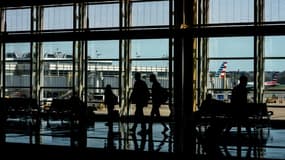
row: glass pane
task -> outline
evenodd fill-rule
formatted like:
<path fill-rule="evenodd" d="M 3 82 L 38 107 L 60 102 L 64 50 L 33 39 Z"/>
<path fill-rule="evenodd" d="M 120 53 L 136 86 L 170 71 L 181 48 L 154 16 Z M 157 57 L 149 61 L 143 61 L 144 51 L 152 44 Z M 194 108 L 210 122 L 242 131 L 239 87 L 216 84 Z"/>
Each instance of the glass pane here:
<path fill-rule="evenodd" d="M 284 40 L 285 42 L 285 36 L 266 36 L 265 39 L 265 57 L 285 57 L 285 54 L 283 52 L 285 49 Z M 281 64 L 280 68 L 282 66 Z"/>
<path fill-rule="evenodd" d="M 232 23 L 249 22 L 253 22 L 254 20 L 254 0 L 210 0 L 209 9 L 209 22 L 207 23 Z"/>
<path fill-rule="evenodd" d="M 150 74 L 155 74 L 158 81 L 160 82 L 161 86 L 168 89 L 170 80 L 169 77 L 169 66 L 168 68 L 169 61 L 167 60 L 139 60 L 135 61 L 132 61 L 131 78 L 131 83 L 131 92 L 134 85 L 135 79 L 135 73 L 140 71 L 141 75 L 141 79 L 145 81 L 150 91 L 152 84 L 149 78 Z M 161 116 L 169 116 L 170 112 L 170 110 L 168 104 L 163 104 L 160 109 Z M 150 112 L 152 105 L 150 100 L 149 103 L 148 107 L 145 107 L 144 110 L 145 115 L 150 115 Z M 134 114 L 134 106 L 132 103 L 130 110 L 131 110 L 130 115 Z"/>
<path fill-rule="evenodd" d="M 110 84 L 113 88 L 118 88 L 119 86 L 119 69 L 118 62 L 114 61 L 90 61 L 89 59 L 88 64 L 88 86 L 90 87 L 101 88 L 101 89 L 97 89 L 98 93 L 102 93 L 102 87 L 103 88 L 104 88 L 106 84 Z"/>
<path fill-rule="evenodd" d="M 119 55 L 119 41 L 117 40 L 107 40 L 105 41 L 89 41 L 88 44 L 88 58 L 91 59 L 118 59 Z"/>
<path fill-rule="evenodd" d="M 167 1 L 160 1 L 156 2 L 152 1 L 153 2 L 133 2 L 132 5 L 131 22 L 131 26 L 146 26 L 165 25 L 169 25 L 169 2 Z"/>
<path fill-rule="evenodd" d="M 67 59 L 72 60 L 72 55 L 73 51 L 72 46 L 73 46 L 72 42 L 44 42 L 43 45 L 43 53 L 42 57 L 45 59 Z"/>
<path fill-rule="evenodd" d="M 119 4 L 115 4 L 111 3 L 113 4 L 103 4 L 89 5 L 88 17 L 89 19 L 89 28 L 95 28 L 114 27 L 119 27 Z"/>
<path fill-rule="evenodd" d="M 46 87 L 67 87 L 72 86 L 72 62 L 63 62 L 65 63 L 58 61 L 54 61 L 50 62 L 45 62 L 43 63 L 44 75 L 42 78 L 43 78 L 43 85 Z"/>
<path fill-rule="evenodd" d="M 234 85 L 238 84 L 238 80 L 241 75 L 247 75 L 249 80 L 249 81 L 253 81 L 253 60 L 211 60 L 209 64 L 208 84 L 207 82 L 208 89 L 209 88 L 230 89 L 232 89 Z"/>
<path fill-rule="evenodd" d="M 26 56 L 30 54 L 30 43 L 7 43 L 5 47 L 5 59 L 8 60 L 21 60 L 26 57 Z"/>
<path fill-rule="evenodd" d="M 276 59 L 278 60 L 274 59 L 275 60 L 266 59 L 265 62 L 265 66 L 264 71 L 267 72 L 284 72 L 285 70 L 285 65 L 284 67 L 285 62 L 285 59 Z"/>
<path fill-rule="evenodd" d="M 88 106 L 91 107 L 95 107 L 98 112 L 106 114 L 107 112 L 106 108 L 104 104 L 104 90 L 106 85 L 109 84 L 113 88 L 113 92 L 117 95 L 118 95 L 118 90 L 115 92 L 114 88 L 119 88 L 119 65 L 118 61 L 98 61 L 88 59 L 88 73 L 87 77 L 88 81 L 87 84 L 88 89 L 87 90 Z"/>
<path fill-rule="evenodd" d="M 131 57 L 134 58 L 167 58 L 169 55 L 169 40 L 167 39 L 144 39 L 142 40 L 132 40 L 131 43 Z"/>
<path fill-rule="evenodd" d="M 30 73 L 31 75 L 30 67 L 30 63 L 26 62 L 27 63 L 21 62 L 22 63 L 16 62 L 6 62 L 5 69 L 6 67 L 5 78 L 6 76 L 5 83 L 6 81 L 6 86 L 22 86 L 29 87 L 30 85 Z"/>
<path fill-rule="evenodd" d="M 6 11 L 6 30 L 9 31 L 27 31 L 31 29 L 31 10 L 29 9 L 11 9 Z"/>
<path fill-rule="evenodd" d="M 142 61 L 137 61 L 133 60 L 132 63 L 132 69 L 130 69 L 134 72 L 141 72 L 150 73 L 154 72 L 155 73 L 159 73 L 160 75 L 167 76 L 168 74 L 169 69 L 168 67 L 169 63 L 168 60 L 160 60 Z"/>
<path fill-rule="evenodd" d="M 30 47 L 29 43 L 9 43 L 5 45 L 5 82 L 6 87 L 16 87 L 14 86 L 21 87 L 30 87 L 31 65 L 29 61 L 22 61 L 23 59 L 22 57 L 30 52 Z M 24 94 L 27 95 L 29 94 Z"/>
<path fill-rule="evenodd" d="M 265 39 L 265 60 L 264 65 L 265 63 L 264 72 L 264 85 L 265 89 L 264 91 L 263 102 L 267 104 L 269 106 L 283 106 L 284 104 L 284 100 L 285 94 L 283 94 L 284 92 L 285 76 L 285 68 L 284 70 L 285 59 L 284 55 L 282 51 L 285 49 L 284 44 L 285 36 L 266 36 Z M 273 107 L 269 109 L 274 112 L 274 115 L 270 118 L 275 119 L 284 119 L 283 109 L 281 108 L 280 108 Z M 270 59 L 270 57 L 279 57 L 276 59 Z"/>
<path fill-rule="evenodd" d="M 72 29 L 73 27 L 73 7 L 71 6 L 64 6 L 62 7 L 52 7 L 44 8 L 44 12 L 43 25 L 44 23 L 43 29 L 47 30 L 50 29 Z"/>
<path fill-rule="evenodd" d="M 141 61 L 137 62 L 142 64 L 138 66 L 133 66 L 132 69 L 133 74 L 136 72 L 141 72 L 142 80 L 143 78 L 146 82 L 149 88 L 151 88 L 152 83 L 149 80 L 149 75 L 153 73 L 154 74 L 155 74 L 157 79 L 163 87 L 168 88 L 169 84 L 169 74 L 168 65 L 168 61 L 160 60 L 162 61 Z M 136 63 L 136 62 L 137 61 L 133 62 Z"/>
<path fill-rule="evenodd" d="M 266 0 L 264 1 L 265 5 L 264 4 L 265 8 L 265 21 L 284 21 L 285 19 L 285 10 L 284 12 L 285 5 L 285 1 L 283 0 Z"/>
<path fill-rule="evenodd" d="M 253 57 L 254 55 L 254 41 L 253 37 L 223 37 L 221 38 L 209 38 L 209 57 Z"/>

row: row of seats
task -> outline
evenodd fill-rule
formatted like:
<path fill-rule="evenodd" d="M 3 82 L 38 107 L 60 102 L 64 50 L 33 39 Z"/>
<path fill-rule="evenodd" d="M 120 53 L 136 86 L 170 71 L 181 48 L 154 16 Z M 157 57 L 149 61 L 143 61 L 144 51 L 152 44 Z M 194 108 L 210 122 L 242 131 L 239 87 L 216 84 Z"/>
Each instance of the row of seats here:
<path fill-rule="evenodd" d="M 87 118 L 90 114 L 87 110 L 87 105 L 79 100 L 75 101 L 71 99 L 53 99 L 51 106 L 47 109 L 42 111 L 38 104 L 36 99 L 30 98 L 0 98 L 0 116 L 3 125 L 7 121 L 11 121 L 12 119 L 23 122 L 24 121 L 28 121 L 37 124 L 41 117 L 47 119 L 48 123 L 52 119 L 68 120 L 69 122 L 74 121 L 82 120 L 82 118 Z"/>

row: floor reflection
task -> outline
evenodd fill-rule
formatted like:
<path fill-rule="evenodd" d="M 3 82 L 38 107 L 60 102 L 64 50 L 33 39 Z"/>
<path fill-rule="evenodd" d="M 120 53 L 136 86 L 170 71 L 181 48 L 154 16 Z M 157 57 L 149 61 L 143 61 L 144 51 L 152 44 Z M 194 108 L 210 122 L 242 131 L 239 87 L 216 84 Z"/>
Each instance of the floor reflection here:
<path fill-rule="evenodd" d="M 108 151 L 121 150 L 147 151 L 154 152 L 174 152 L 173 126 L 168 124 L 170 130 L 163 132 L 164 128 L 158 123 L 154 123 L 145 134 L 134 133 L 130 132 L 129 127 L 133 125 L 131 123 L 115 122 L 110 125 L 103 122 L 95 122 L 88 125 L 85 131 L 83 131 L 78 128 L 74 128 L 66 121 L 50 121 L 49 126 L 45 120 L 42 120 L 38 132 L 30 131 L 31 127 L 29 123 L 24 121 L 16 121 L 10 121 L 9 128 L 5 128 L 5 134 L 1 136 L 6 142 L 13 143 L 34 144 L 38 144 L 60 146 L 72 146 L 77 147 L 84 146 L 88 148 L 100 148 Z M 242 130 L 241 135 L 237 135 L 237 131 L 234 127 L 227 135 L 223 135 L 219 137 L 206 137 L 204 129 L 197 129 L 196 138 L 197 138 L 196 153 L 198 155 L 219 159 L 273 159 L 284 159 L 285 155 L 285 129 L 263 128 L 254 129 L 252 137 L 247 135 L 246 131 Z M 79 141 L 83 139 L 85 141 Z"/>

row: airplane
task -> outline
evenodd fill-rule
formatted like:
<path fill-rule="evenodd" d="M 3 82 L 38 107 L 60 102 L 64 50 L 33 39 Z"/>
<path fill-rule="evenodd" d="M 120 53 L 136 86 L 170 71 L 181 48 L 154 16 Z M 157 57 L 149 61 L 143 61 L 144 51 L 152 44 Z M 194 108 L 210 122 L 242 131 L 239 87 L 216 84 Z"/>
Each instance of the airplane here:
<path fill-rule="evenodd" d="M 280 83 L 278 83 L 278 72 L 274 72 L 272 76 L 272 80 L 268 81 L 265 81 L 264 84 L 265 87 L 272 87 L 280 85 Z M 253 88 L 254 86 L 254 82 L 248 82 L 247 85 L 248 88 Z"/>
<path fill-rule="evenodd" d="M 218 70 L 215 74 L 215 77 L 224 78 L 225 78 L 226 74 L 226 71 L 228 62 L 226 61 L 224 61 L 220 66 Z M 272 76 L 272 80 L 268 81 L 265 81 L 264 84 L 265 87 L 272 87 L 280 85 L 280 83 L 278 83 L 278 72 L 274 72 Z M 254 82 L 248 82 L 247 84 L 247 88 L 253 88 L 254 86 Z"/>
<path fill-rule="evenodd" d="M 264 86 L 276 86 L 281 84 L 279 83 L 278 82 L 278 72 L 274 72 L 272 76 L 272 80 L 270 81 L 266 81 L 264 82 Z"/>

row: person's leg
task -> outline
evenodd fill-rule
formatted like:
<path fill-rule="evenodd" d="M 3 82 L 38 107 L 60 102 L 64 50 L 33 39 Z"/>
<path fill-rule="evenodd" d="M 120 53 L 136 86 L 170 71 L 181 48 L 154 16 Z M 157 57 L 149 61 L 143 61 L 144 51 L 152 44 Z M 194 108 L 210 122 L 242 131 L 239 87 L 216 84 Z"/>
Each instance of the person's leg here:
<path fill-rule="evenodd" d="M 159 111 L 160 104 L 156 104 L 152 106 L 155 106 L 153 107 L 154 113 L 157 117 L 157 118 L 161 124 L 162 124 L 164 128 L 163 132 L 167 132 L 165 131 L 169 130 L 166 124 L 163 120 L 160 114 L 160 109 Z"/>
<path fill-rule="evenodd" d="M 143 105 L 139 105 L 141 106 L 137 106 L 138 121 L 140 122 L 141 126 L 141 131 L 138 133 L 145 133 L 146 131 L 146 126 L 145 119 L 143 111 Z"/>
<path fill-rule="evenodd" d="M 154 119 L 154 111 L 153 106 L 150 114 L 150 119 L 148 128 L 148 132 L 152 132 L 152 128 Z"/>
<path fill-rule="evenodd" d="M 108 114 L 107 112 L 108 116 L 107 114 L 108 118 L 107 116 L 108 119 L 107 122 L 108 120 L 107 125 L 111 125 L 112 121 L 113 108 L 112 110 L 112 108 L 108 106 L 107 110 Z"/>
<path fill-rule="evenodd" d="M 139 110 L 139 119 L 141 124 L 141 128 L 144 132 L 146 130 L 146 126 L 145 119 L 143 111 L 143 107 L 142 106 Z"/>
<path fill-rule="evenodd" d="M 139 119 L 139 112 L 136 104 L 136 107 L 134 115 L 134 120 L 132 128 L 130 130 L 134 132 L 136 131 L 137 126 Z"/>

